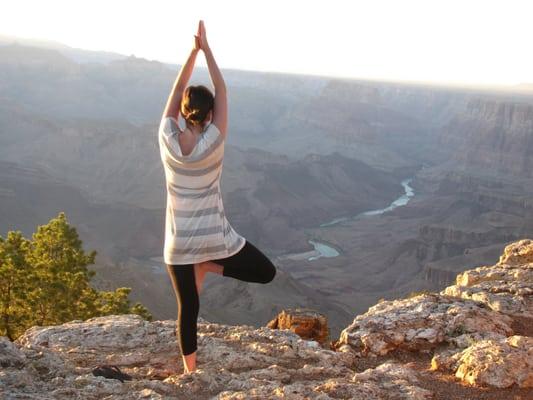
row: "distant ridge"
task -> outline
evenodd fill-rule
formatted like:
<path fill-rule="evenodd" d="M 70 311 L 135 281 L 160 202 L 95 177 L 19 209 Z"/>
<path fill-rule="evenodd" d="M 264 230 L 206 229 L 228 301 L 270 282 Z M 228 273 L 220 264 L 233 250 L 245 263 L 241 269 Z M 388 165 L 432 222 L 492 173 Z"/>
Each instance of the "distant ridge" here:
<path fill-rule="evenodd" d="M 72 60 L 79 63 L 86 63 L 93 62 L 106 64 L 112 61 L 125 59 L 127 56 L 114 52 L 100 51 L 84 50 L 86 49 L 75 48 L 56 41 L 19 37 L 8 35 L 0 34 L 0 46 L 14 44 L 57 50 Z"/>
<path fill-rule="evenodd" d="M 521 83 L 515 86 L 520 90 L 531 91 L 533 91 L 533 82 L 529 83 Z"/>
<path fill-rule="evenodd" d="M 454 83 L 453 82 L 441 83 L 428 81 L 383 79 L 356 77 L 320 75 L 303 72 L 299 73 L 284 71 L 264 71 L 222 67 L 221 69 L 227 73 L 231 71 L 236 74 L 256 74 L 260 76 L 274 78 L 278 77 L 295 78 L 318 81 L 331 80 L 354 83 L 392 85 L 403 87 L 431 87 L 441 90 L 461 90 L 479 92 L 511 92 L 516 93 L 533 91 L 533 83 L 526 83 L 515 85 L 489 85 Z M 173 70 L 182 64 L 148 59 L 144 57 L 138 57 L 134 54 L 126 55 L 114 52 L 82 49 L 70 46 L 57 41 L 24 37 L 19 37 L 0 33 L 0 46 L 16 43 L 22 45 L 57 50 L 72 60 L 78 63 L 96 63 L 107 64 L 113 61 L 129 58 L 145 59 L 149 61 L 157 61 Z M 196 67 L 203 74 L 207 74 L 207 68 L 202 66 Z"/>

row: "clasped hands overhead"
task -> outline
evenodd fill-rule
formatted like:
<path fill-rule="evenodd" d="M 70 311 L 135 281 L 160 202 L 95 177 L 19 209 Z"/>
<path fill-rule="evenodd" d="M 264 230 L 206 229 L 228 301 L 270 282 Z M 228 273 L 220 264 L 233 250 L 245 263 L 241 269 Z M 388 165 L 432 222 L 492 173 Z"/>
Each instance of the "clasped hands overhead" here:
<path fill-rule="evenodd" d="M 207 39 L 206 34 L 205 26 L 203 20 L 200 20 L 198 26 L 197 34 L 195 35 L 194 36 L 194 50 L 197 51 L 202 50 L 205 52 L 209 47 Z"/>

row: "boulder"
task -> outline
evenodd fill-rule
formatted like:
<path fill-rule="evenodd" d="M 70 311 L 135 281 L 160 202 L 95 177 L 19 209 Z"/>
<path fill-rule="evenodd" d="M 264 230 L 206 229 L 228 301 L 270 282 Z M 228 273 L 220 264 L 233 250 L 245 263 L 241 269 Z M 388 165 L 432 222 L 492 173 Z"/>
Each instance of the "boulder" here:
<path fill-rule="evenodd" d="M 274 329 L 287 329 L 297 334 L 303 339 L 316 341 L 323 346 L 327 343 L 329 336 L 329 330 L 326 316 L 314 310 L 308 309 L 297 308 L 295 309 L 291 309 L 283 310 L 273 319 L 267 324 L 268 327 Z"/>

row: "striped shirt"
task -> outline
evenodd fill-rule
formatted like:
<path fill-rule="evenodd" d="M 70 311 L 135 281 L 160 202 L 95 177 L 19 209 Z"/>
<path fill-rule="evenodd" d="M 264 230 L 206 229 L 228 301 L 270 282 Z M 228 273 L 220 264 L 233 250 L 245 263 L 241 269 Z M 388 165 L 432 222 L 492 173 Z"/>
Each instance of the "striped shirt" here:
<path fill-rule="evenodd" d="M 211 123 L 200 135 L 194 148 L 191 153 L 183 156 L 177 137 L 180 133 L 177 120 L 172 117 L 164 117 L 161 121 L 158 132 L 159 147 L 166 178 L 167 199 L 165 224 L 164 263 L 169 264 L 191 264 L 230 256 L 238 252 L 245 244 L 245 238 L 236 232 L 226 218 L 220 188 L 220 179 L 222 171 L 225 141 L 217 126 Z"/>

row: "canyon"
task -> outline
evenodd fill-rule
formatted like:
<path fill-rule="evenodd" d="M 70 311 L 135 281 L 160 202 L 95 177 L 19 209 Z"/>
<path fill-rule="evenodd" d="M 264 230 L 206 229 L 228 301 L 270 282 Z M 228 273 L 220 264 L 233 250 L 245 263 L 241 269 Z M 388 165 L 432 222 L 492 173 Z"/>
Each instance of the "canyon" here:
<path fill-rule="evenodd" d="M 506 244 L 533 233 L 531 156 L 533 93 L 527 90 L 443 87 L 436 86 L 225 70 L 230 106 L 230 126 L 221 184 L 227 216 L 234 228 L 273 259 L 281 274 L 268 286 L 260 288 L 208 274 L 200 315 L 214 323 L 263 325 L 284 308 L 310 305 L 329 316 L 332 331 L 338 335 L 355 313 L 362 313 L 379 300 L 401 298 L 414 291 L 441 290 L 469 265 L 491 262 Z M 98 251 L 95 286 L 104 287 L 132 286 L 132 298 L 145 304 L 158 319 L 176 318 L 176 305 L 162 259 L 165 196 L 164 179 L 156 138 L 161 111 L 178 67 L 140 58 L 51 48 L 0 40 L 0 236 L 15 228 L 28 234 L 63 210 L 87 247 Z M 383 213 L 342 221 L 331 226 L 319 226 L 331 221 L 386 207 L 405 192 L 401 182 L 408 178 L 416 195 L 406 204 Z M 309 240 L 330 245 L 340 253 L 335 257 L 291 259 L 282 255 L 314 250 Z M 210 82 L 205 69 L 198 68 L 190 84 Z"/>

